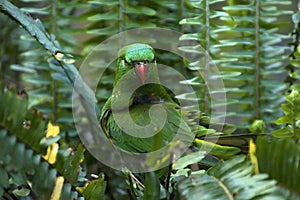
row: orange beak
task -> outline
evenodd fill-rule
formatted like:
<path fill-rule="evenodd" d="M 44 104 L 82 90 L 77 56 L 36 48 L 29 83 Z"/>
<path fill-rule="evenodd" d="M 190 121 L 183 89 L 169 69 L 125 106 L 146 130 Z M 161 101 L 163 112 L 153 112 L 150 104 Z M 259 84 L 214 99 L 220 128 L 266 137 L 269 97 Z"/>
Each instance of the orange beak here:
<path fill-rule="evenodd" d="M 138 64 L 140 65 L 136 65 L 135 68 L 134 66 L 135 72 L 140 79 L 142 83 L 143 84 L 144 84 L 146 76 L 148 70 L 148 66 L 144 64 Z"/>

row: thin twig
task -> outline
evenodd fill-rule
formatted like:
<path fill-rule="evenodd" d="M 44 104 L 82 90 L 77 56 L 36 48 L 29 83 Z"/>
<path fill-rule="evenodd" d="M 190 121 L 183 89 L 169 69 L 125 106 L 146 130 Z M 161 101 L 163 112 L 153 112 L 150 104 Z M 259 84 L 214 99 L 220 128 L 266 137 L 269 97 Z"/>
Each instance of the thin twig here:
<path fill-rule="evenodd" d="M 130 171 L 130 175 L 141 187 L 145 188 L 145 186 L 133 175 Z"/>
<path fill-rule="evenodd" d="M 171 152 L 170 159 L 170 164 L 168 166 L 168 173 L 166 179 L 165 185 L 164 186 L 167 191 L 168 191 L 169 187 L 171 174 L 173 161 L 173 155 Z"/>

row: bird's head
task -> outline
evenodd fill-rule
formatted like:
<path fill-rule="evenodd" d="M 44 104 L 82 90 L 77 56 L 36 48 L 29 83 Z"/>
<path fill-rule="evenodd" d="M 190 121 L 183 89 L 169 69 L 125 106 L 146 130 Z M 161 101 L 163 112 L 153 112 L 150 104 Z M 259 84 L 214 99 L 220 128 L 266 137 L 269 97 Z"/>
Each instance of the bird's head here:
<path fill-rule="evenodd" d="M 135 73 L 139 78 L 140 79 L 142 84 L 146 83 L 145 82 L 148 71 L 149 71 L 150 63 L 155 63 L 155 54 L 154 49 L 150 46 L 146 44 L 136 43 L 137 44 L 133 44 L 126 46 L 119 50 L 118 54 L 119 60 L 118 72 L 120 76 L 121 76 L 127 72 L 132 69 L 134 69 Z"/>

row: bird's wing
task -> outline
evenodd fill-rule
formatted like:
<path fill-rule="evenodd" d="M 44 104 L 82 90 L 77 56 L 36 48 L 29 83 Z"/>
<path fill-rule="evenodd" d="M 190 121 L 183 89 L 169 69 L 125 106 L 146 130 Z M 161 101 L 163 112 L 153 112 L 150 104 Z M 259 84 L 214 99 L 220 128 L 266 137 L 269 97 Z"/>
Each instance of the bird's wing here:
<path fill-rule="evenodd" d="M 161 148 L 165 146 L 170 143 L 176 134 L 180 140 L 185 141 L 192 142 L 194 135 L 191 130 L 187 123 L 183 120 L 181 114 L 177 108 L 176 109 L 176 104 L 162 103 L 163 109 L 165 109 L 167 116 L 165 123 L 163 127 L 155 136 L 146 138 L 140 138 L 129 135 L 123 132 L 116 123 L 110 110 L 104 111 L 102 115 L 101 122 L 102 127 L 112 140 L 114 144 L 123 149 L 127 151 L 134 152 L 150 152 Z M 149 109 L 154 104 L 137 104 L 130 107 L 130 115 L 133 121 L 137 124 L 141 126 L 145 126 L 150 123 Z"/>

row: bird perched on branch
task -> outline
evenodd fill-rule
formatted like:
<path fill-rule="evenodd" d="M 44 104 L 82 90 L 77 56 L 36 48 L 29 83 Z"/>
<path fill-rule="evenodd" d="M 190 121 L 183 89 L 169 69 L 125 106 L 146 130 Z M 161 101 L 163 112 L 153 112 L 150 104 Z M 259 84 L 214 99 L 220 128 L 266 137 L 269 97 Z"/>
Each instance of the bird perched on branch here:
<path fill-rule="evenodd" d="M 118 65 L 115 77 L 113 93 L 104 106 L 100 118 L 101 125 L 104 131 L 113 144 L 123 150 L 134 153 L 145 153 L 158 150 L 169 144 L 174 143 L 179 140 L 186 145 L 192 145 L 205 151 L 209 150 L 211 155 L 221 158 L 228 158 L 233 155 L 240 152 L 239 146 L 243 146 L 242 151 L 246 149 L 249 139 L 257 136 L 247 134 L 243 136 L 225 136 L 223 140 L 221 135 L 219 140 L 209 136 L 207 141 L 197 138 L 197 131 L 201 130 L 202 137 L 207 128 L 197 123 L 197 121 L 201 120 L 201 116 L 195 116 L 195 111 L 190 111 L 182 110 L 174 94 L 162 85 L 159 77 L 159 73 L 155 59 L 155 52 L 153 48 L 146 44 L 131 44 L 120 49 L 118 55 Z M 216 141 L 222 145 L 215 144 Z"/>

